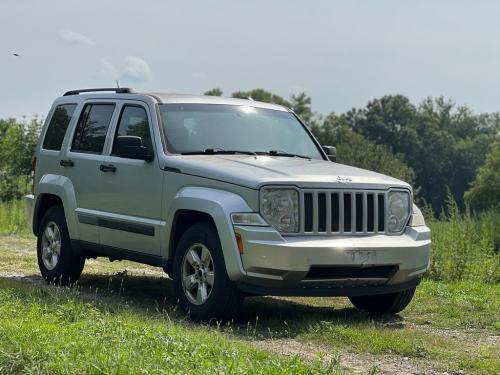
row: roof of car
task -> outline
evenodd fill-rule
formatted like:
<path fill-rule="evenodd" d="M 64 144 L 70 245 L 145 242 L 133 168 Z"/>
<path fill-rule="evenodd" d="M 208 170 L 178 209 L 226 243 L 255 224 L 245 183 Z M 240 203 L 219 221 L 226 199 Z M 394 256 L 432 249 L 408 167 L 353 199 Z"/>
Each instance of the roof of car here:
<path fill-rule="evenodd" d="M 280 105 L 270 103 L 255 101 L 251 99 L 242 99 L 218 96 L 196 95 L 183 94 L 165 93 L 143 93 L 145 94 L 154 96 L 162 102 L 160 103 L 185 103 L 208 104 L 242 105 L 272 109 L 284 111 L 288 111 L 287 108 Z"/>
<path fill-rule="evenodd" d="M 102 92 L 106 92 L 105 97 L 111 97 L 116 96 L 122 98 L 128 95 L 144 95 L 152 97 L 156 99 L 158 103 L 163 104 L 185 103 L 200 104 L 215 104 L 240 105 L 284 111 L 290 111 L 286 107 L 279 105 L 270 103 L 255 101 L 250 98 L 248 99 L 243 99 L 217 96 L 197 95 L 168 93 L 146 92 L 137 91 L 129 88 L 98 88 L 96 89 L 90 89 L 74 90 L 66 92 L 63 96 L 81 95 L 86 97 L 98 95 L 99 97 L 103 96 Z"/>

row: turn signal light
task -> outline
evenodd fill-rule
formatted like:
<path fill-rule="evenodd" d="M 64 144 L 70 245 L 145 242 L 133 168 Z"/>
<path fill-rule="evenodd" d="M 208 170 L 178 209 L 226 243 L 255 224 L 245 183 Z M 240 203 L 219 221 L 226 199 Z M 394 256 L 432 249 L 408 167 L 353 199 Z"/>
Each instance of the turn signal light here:
<path fill-rule="evenodd" d="M 239 233 L 235 233 L 235 236 L 237 244 L 240 254 L 243 254 L 244 250 L 244 247 L 242 238 L 240 234 Z"/>

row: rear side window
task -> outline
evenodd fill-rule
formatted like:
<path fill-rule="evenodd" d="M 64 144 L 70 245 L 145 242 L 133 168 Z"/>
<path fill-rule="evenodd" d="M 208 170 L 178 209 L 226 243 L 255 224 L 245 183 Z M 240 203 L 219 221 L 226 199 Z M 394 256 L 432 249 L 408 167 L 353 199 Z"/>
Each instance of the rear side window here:
<path fill-rule="evenodd" d="M 76 152 L 97 153 L 102 153 L 103 148 L 105 141 L 108 128 L 114 111 L 115 105 L 113 104 L 87 104 L 84 108 L 78 122 L 77 127 L 73 141 L 71 150 Z"/>
<path fill-rule="evenodd" d="M 43 143 L 42 148 L 48 150 L 60 150 L 62 145 L 65 134 L 74 112 L 77 104 L 63 104 L 56 107 L 53 114 L 48 126 Z"/>
<path fill-rule="evenodd" d="M 151 155 L 153 152 L 152 143 L 148 119 L 146 111 L 143 107 L 132 105 L 125 105 L 122 110 L 113 147 L 113 151 L 112 154 L 116 154 L 119 147 L 130 145 L 136 145 L 146 147 Z"/>

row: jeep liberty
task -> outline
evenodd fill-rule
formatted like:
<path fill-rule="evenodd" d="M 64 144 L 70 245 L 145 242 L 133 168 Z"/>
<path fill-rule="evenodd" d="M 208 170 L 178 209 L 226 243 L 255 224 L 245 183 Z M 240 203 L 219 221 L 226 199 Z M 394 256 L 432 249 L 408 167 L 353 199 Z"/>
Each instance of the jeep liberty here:
<path fill-rule="evenodd" d="M 398 313 L 409 304 L 421 277 L 428 269 L 431 237 L 421 212 L 413 202 L 412 188 L 405 182 L 377 173 L 337 163 L 335 147 L 320 145 L 302 121 L 290 110 L 279 105 L 232 98 L 137 92 L 127 88 L 71 90 L 55 100 L 45 122 L 33 161 L 33 192 L 25 197 L 27 217 L 37 239 L 38 264 L 43 278 L 50 282 L 68 284 L 78 280 L 87 258 L 107 257 L 111 260 L 130 260 L 162 268 L 173 280 L 176 295 L 182 308 L 194 319 L 231 319 L 237 314 L 245 296 L 267 295 L 284 296 L 347 296 L 355 307 L 373 314 Z"/>

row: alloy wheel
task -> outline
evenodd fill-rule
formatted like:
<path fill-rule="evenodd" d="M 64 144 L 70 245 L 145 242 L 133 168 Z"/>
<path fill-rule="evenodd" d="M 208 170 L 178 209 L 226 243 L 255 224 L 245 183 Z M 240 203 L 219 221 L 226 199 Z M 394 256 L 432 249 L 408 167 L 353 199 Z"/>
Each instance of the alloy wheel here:
<path fill-rule="evenodd" d="M 47 270 L 53 270 L 57 265 L 59 261 L 61 252 L 61 234 L 60 230 L 58 226 L 54 221 L 50 221 L 46 226 L 43 233 L 42 242 L 42 257 L 43 263 Z"/>
<path fill-rule="evenodd" d="M 199 243 L 195 243 L 189 247 L 182 261 L 182 283 L 185 295 L 192 304 L 199 305 L 205 303 L 209 297 L 214 285 L 214 263 L 209 249 L 203 244 Z"/>

